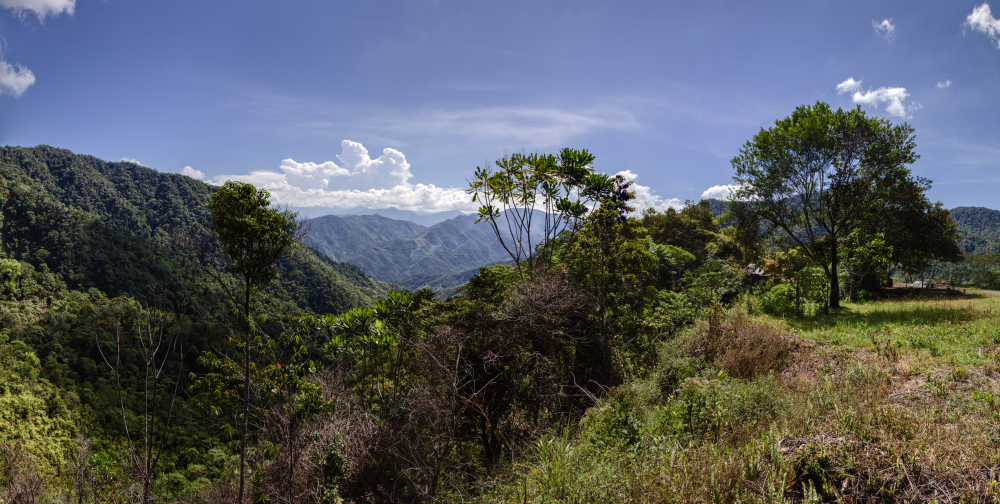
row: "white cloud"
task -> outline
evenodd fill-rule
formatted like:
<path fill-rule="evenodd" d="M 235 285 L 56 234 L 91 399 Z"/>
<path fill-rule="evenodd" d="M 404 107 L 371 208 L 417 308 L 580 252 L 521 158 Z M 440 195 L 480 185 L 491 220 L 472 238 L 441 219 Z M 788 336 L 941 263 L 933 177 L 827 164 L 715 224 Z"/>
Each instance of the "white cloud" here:
<path fill-rule="evenodd" d="M 990 7 L 987 2 L 974 8 L 971 14 L 967 16 L 966 24 L 976 31 L 982 32 L 998 44 L 998 48 L 1000 48 L 1000 21 L 992 16 Z"/>
<path fill-rule="evenodd" d="M 464 189 L 439 187 L 432 184 L 411 183 L 412 173 L 403 153 L 394 149 L 386 148 L 379 157 L 372 159 L 362 144 L 344 139 L 341 154 L 337 156 L 338 162 L 328 161 L 322 163 L 298 162 L 291 159 L 283 160 L 278 170 L 262 170 L 243 175 L 221 175 L 207 182 L 220 186 L 228 180 L 248 182 L 269 191 L 276 203 L 302 208 L 343 209 L 362 207 L 377 209 L 390 207 L 417 212 L 430 212 L 453 211 L 474 212 L 479 206 Z M 637 198 L 632 202 L 638 211 L 650 207 L 662 210 L 668 207 L 683 208 L 683 201 L 675 198 L 662 198 L 646 186 L 635 184 L 636 175 L 628 170 L 617 173 L 632 181 Z M 182 173 L 192 176 L 188 171 L 202 173 L 186 166 Z"/>
<path fill-rule="evenodd" d="M 952 81 L 951 80 L 947 80 L 945 81 L 939 82 L 936 84 L 936 88 L 939 89 L 945 89 L 951 86 L 952 85 Z"/>
<path fill-rule="evenodd" d="M 650 187 L 641 185 L 635 182 L 638 175 L 628 170 L 617 172 L 615 175 L 620 175 L 634 184 L 629 188 L 635 192 L 636 198 L 629 203 L 635 207 L 637 213 L 647 208 L 653 208 L 659 211 L 662 211 L 669 207 L 680 210 L 684 206 L 684 202 L 677 198 L 664 198 L 654 193 Z"/>
<path fill-rule="evenodd" d="M 880 23 L 875 22 L 877 21 L 872 20 L 872 25 L 877 35 L 884 37 L 887 41 L 891 42 L 894 37 L 895 26 L 892 24 L 891 19 L 885 19 Z"/>
<path fill-rule="evenodd" d="M 8 63 L 0 58 L 0 94 L 8 94 L 17 98 L 23 95 L 26 90 L 35 83 L 35 77 L 32 71 L 19 64 L 15 66 Z"/>
<path fill-rule="evenodd" d="M 860 90 L 861 81 L 857 81 L 852 77 L 837 85 L 836 89 L 839 94 L 850 92 L 855 92 Z"/>
<path fill-rule="evenodd" d="M 0 0 L 0 6 L 10 9 L 18 16 L 23 19 L 29 11 L 34 13 L 42 23 L 48 15 L 58 15 L 64 12 L 70 15 L 74 14 L 75 4 L 75 0 Z"/>
<path fill-rule="evenodd" d="M 385 189 L 401 186 L 409 186 L 409 180 L 412 176 L 409 165 L 401 152 L 390 148 L 384 149 L 382 155 L 375 159 L 371 159 L 367 150 L 359 143 L 345 140 L 341 143 L 343 153 L 337 156 L 341 166 L 330 160 L 319 164 L 310 162 L 300 163 L 292 159 L 286 159 L 282 161 L 280 168 L 291 185 L 308 189 L 356 190 Z"/>
<path fill-rule="evenodd" d="M 126 156 L 124 156 L 120 158 L 119 162 L 128 162 L 136 164 L 141 166 L 145 166 L 145 165 L 136 159 Z"/>
<path fill-rule="evenodd" d="M 836 86 L 838 94 L 852 93 L 853 102 L 878 108 L 881 104 L 885 104 L 885 110 L 890 114 L 905 119 L 911 119 L 913 111 L 920 109 L 922 105 L 914 102 L 907 105 L 906 100 L 910 96 L 904 87 L 883 87 L 861 92 L 861 81 L 855 81 L 852 77 Z"/>
<path fill-rule="evenodd" d="M 181 174 L 196 179 L 201 180 L 205 178 L 205 173 L 199 170 L 194 169 L 190 166 L 186 166 L 181 170 Z"/>
<path fill-rule="evenodd" d="M 228 179 L 249 182 L 270 192 L 277 203 L 304 208 L 346 208 L 363 207 L 377 209 L 390 207 L 419 212 L 434 212 L 454 210 L 473 212 L 477 207 L 463 188 L 444 188 L 429 184 L 411 184 L 412 173 L 403 153 L 387 147 L 378 158 L 372 159 L 362 144 L 344 139 L 341 154 L 337 156 L 340 164 L 333 161 L 321 163 L 297 162 L 292 159 L 283 160 L 278 171 L 256 171 L 246 175 L 222 175 L 208 181 L 219 186 Z"/>
<path fill-rule="evenodd" d="M 704 191 L 701 196 L 703 198 L 709 198 L 721 200 L 729 200 L 731 192 L 737 189 L 738 185 L 731 184 L 729 185 L 716 185 L 709 188 Z"/>

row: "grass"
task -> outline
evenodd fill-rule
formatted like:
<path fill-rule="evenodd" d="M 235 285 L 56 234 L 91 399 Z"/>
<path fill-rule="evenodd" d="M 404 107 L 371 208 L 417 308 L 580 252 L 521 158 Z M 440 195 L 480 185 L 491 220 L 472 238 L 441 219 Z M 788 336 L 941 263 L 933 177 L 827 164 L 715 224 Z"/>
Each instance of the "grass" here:
<path fill-rule="evenodd" d="M 729 347 L 706 359 L 703 350 L 714 331 L 703 326 L 664 346 L 660 367 L 653 377 L 614 389 L 578 423 L 540 441 L 523 461 L 485 489 L 478 501 L 499 503 L 590 502 L 1000 502 L 1000 296 L 962 296 L 949 299 L 912 299 L 850 304 L 837 313 L 796 320 L 733 314 L 722 325 Z M 794 353 L 764 351 L 769 345 L 795 340 Z M 726 368 L 746 370 L 752 360 L 766 360 L 741 378 L 726 372 Z"/>

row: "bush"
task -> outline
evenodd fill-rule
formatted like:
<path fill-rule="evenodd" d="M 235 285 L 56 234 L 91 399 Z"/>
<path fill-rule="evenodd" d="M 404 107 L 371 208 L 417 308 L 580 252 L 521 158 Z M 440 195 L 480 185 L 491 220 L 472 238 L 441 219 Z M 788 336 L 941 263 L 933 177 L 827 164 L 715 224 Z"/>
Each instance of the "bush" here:
<path fill-rule="evenodd" d="M 657 383 L 659 387 L 660 394 L 664 397 L 673 394 L 682 382 L 689 378 L 700 376 L 706 368 L 707 364 L 701 356 L 689 357 L 673 357 L 661 356 L 657 371 Z"/>
<path fill-rule="evenodd" d="M 730 376 L 748 380 L 760 375 L 783 370 L 788 364 L 793 353 L 798 347 L 798 343 L 789 336 L 769 325 L 748 320 L 741 312 L 722 324 L 718 350 L 716 356 L 717 364 Z"/>
<path fill-rule="evenodd" d="M 798 315 L 799 313 L 795 305 L 795 290 L 792 285 L 782 283 L 773 287 L 761 297 L 760 307 L 763 312 L 773 316 L 784 317 L 792 317 Z"/>
<path fill-rule="evenodd" d="M 680 329 L 693 323 L 699 315 L 700 309 L 684 294 L 666 290 L 658 291 L 651 315 L 647 317 L 651 325 L 666 336 L 671 337 L 676 335 Z"/>

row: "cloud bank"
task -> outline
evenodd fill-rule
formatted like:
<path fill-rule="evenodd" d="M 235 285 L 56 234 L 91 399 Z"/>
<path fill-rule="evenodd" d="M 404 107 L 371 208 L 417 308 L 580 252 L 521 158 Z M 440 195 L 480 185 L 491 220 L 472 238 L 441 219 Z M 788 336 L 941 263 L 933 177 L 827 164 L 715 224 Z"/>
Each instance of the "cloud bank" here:
<path fill-rule="evenodd" d="M 43 22 L 47 16 L 54 16 L 65 12 L 70 15 L 74 14 L 75 4 L 75 0 L 0 0 L 0 6 L 10 9 L 19 17 L 23 19 L 29 11 L 34 13 L 40 22 Z"/>
<path fill-rule="evenodd" d="M 850 78 L 835 86 L 838 94 L 851 93 L 852 99 L 855 103 L 866 105 L 877 108 L 884 103 L 885 110 L 891 115 L 906 119 L 912 119 L 912 112 L 923 107 L 919 103 L 913 102 L 909 104 L 905 103 L 910 96 L 906 89 L 901 87 L 883 87 L 862 91 L 861 81 Z"/>
<path fill-rule="evenodd" d="M 241 175 L 220 175 L 207 181 L 213 185 L 222 185 L 228 180 L 248 182 L 269 191 L 276 203 L 298 208 L 309 208 L 339 210 L 361 207 L 376 209 L 391 207 L 421 213 L 451 211 L 474 212 L 479 206 L 463 188 L 439 187 L 433 184 L 412 183 L 413 174 L 403 152 L 386 147 L 378 157 L 373 158 L 361 143 L 345 140 L 341 143 L 342 153 L 336 156 L 337 160 L 320 163 L 296 161 L 292 159 L 284 159 L 277 170 L 263 170 Z M 684 202 L 675 198 L 668 199 L 658 196 L 647 186 L 633 184 L 637 198 L 633 202 L 638 211 L 650 207 L 662 210 L 668 207 L 681 208 Z M 181 173 L 196 178 L 204 178 L 204 173 L 186 166 Z M 617 173 L 634 182 L 638 176 L 628 170 Z"/>
<path fill-rule="evenodd" d="M 391 148 L 384 149 L 381 155 L 373 159 L 362 144 L 345 139 L 341 144 L 342 152 L 336 160 L 321 163 L 298 162 L 293 159 L 282 160 L 278 171 L 257 171 L 244 175 L 222 175 L 208 181 L 219 186 L 228 180 L 249 182 L 270 192 L 277 203 L 295 207 L 341 209 L 364 207 L 375 209 L 390 207 L 424 213 L 455 210 L 471 212 L 477 208 L 463 188 L 441 188 L 432 184 L 411 184 L 412 173 L 403 153 Z"/>
<path fill-rule="evenodd" d="M 0 94 L 7 94 L 17 98 L 21 97 L 27 89 L 35 83 L 35 76 L 30 70 L 19 64 L 13 66 L 0 58 Z"/>
<path fill-rule="evenodd" d="M 966 24 L 974 30 L 985 34 L 997 44 L 1000 49 L 1000 21 L 992 16 L 990 7 L 987 2 L 973 9 L 972 13 L 967 16 Z"/>
<path fill-rule="evenodd" d="M 884 38 L 891 43 L 894 37 L 895 26 L 891 23 L 891 19 L 884 19 L 880 24 L 873 20 L 872 23 L 873 28 L 876 34 Z"/>

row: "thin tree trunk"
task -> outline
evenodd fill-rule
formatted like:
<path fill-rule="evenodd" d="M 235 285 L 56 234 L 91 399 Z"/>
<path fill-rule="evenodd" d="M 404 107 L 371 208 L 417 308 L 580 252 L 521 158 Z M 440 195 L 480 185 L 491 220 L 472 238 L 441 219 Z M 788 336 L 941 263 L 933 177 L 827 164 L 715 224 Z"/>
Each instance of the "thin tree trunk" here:
<path fill-rule="evenodd" d="M 831 238 L 831 267 L 829 281 L 830 279 L 830 296 L 829 307 L 835 309 L 840 309 L 840 301 L 839 297 L 840 291 L 838 269 L 838 246 L 836 238 Z"/>
<path fill-rule="evenodd" d="M 243 421 L 241 432 L 240 461 L 240 478 L 238 499 L 240 504 L 245 502 L 246 449 L 249 411 L 250 353 L 250 327 L 249 316 L 250 294 L 249 280 L 245 280 L 245 300 L 243 318 L 245 332 L 244 353 L 244 381 L 243 400 L 244 404 Z"/>

